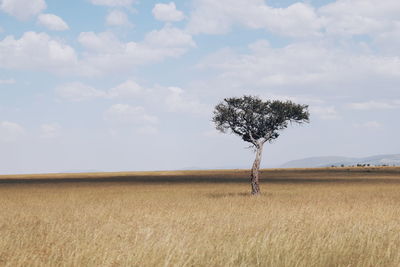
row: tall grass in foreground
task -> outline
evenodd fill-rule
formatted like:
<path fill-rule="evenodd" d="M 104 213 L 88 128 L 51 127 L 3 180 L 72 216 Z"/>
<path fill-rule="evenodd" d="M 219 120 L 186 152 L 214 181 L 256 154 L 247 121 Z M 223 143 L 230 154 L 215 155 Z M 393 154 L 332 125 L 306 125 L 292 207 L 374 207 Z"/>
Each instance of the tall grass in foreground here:
<path fill-rule="evenodd" d="M 400 184 L 366 183 L 332 183 L 262 184 L 263 194 L 259 197 L 248 196 L 249 186 L 244 184 L 131 184 L 125 183 L 33 185 L 0 185 L 0 266 L 310 266 L 400 266 Z"/>

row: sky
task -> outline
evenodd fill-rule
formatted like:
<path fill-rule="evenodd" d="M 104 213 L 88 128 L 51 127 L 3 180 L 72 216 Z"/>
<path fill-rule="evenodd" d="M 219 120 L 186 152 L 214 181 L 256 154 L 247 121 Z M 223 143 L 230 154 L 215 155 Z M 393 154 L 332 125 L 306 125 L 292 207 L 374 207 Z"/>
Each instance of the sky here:
<path fill-rule="evenodd" d="M 0 0 L 0 174 L 88 171 L 123 171 L 232 168 L 249 168 L 254 158 L 254 151 L 237 136 L 219 133 L 211 122 L 213 107 L 227 97 L 254 95 L 264 99 L 292 100 L 297 103 L 310 105 L 310 124 L 289 126 L 276 141 L 265 146 L 261 167 L 274 167 L 291 160 L 316 156 L 338 156 L 361 157 L 379 154 L 400 153 L 399 131 L 400 95 L 400 0 L 309 0 L 303 1 L 281 0 L 192 0 L 188 1 L 116 0 Z"/>

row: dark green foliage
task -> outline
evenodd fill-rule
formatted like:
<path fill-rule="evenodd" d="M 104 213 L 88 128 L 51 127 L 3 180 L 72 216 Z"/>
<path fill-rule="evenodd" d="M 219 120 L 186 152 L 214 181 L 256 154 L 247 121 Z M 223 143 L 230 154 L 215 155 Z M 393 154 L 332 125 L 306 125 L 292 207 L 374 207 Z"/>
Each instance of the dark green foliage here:
<path fill-rule="evenodd" d="M 213 119 L 217 129 L 222 132 L 230 130 L 235 134 L 240 136 L 244 141 L 249 142 L 257 147 L 267 141 L 271 141 L 277 138 L 280 130 L 287 128 L 289 123 L 302 123 L 309 122 L 309 117 L 308 106 L 296 104 L 291 101 L 287 101 L 271 100 L 263 101 L 259 98 L 254 96 L 244 96 L 240 98 L 226 98 L 215 107 Z"/>

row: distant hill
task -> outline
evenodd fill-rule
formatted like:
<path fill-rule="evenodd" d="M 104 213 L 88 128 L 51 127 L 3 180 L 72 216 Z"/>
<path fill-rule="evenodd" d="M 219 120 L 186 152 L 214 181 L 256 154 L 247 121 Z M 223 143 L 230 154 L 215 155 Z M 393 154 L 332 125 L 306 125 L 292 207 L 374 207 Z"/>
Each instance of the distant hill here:
<path fill-rule="evenodd" d="M 387 165 L 391 166 L 395 165 L 396 166 L 400 166 L 400 154 L 391 154 L 389 155 L 378 155 L 367 157 L 362 158 L 340 157 L 335 156 L 315 157 L 307 158 L 296 160 L 290 161 L 280 166 L 280 167 L 285 168 L 300 168 L 317 167 L 340 166 L 342 165 L 347 166 L 351 166 L 359 164 L 368 164 L 372 166 L 376 166 Z"/>

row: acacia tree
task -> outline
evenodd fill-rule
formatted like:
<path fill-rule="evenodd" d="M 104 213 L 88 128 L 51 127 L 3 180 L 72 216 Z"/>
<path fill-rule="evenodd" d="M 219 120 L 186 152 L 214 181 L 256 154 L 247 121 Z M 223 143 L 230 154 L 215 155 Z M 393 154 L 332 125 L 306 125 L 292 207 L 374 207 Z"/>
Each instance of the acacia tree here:
<path fill-rule="evenodd" d="M 259 171 L 263 148 L 264 143 L 271 142 L 279 136 L 281 130 L 287 128 L 289 123 L 304 123 L 309 122 L 309 114 L 307 105 L 296 104 L 291 101 L 287 101 L 271 100 L 263 101 L 259 98 L 254 96 L 244 96 L 240 98 L 226 98 L 215 107 L 213 121 L 216 125 L 216 129 L 224 133 L 230 130 L 233 133 L 239 136 L 245 141 L 251 143 L 255 150 L 256 156 L 251 171 L 251 187 L 253 196 L 260 194 L 259 183 Z"/>

